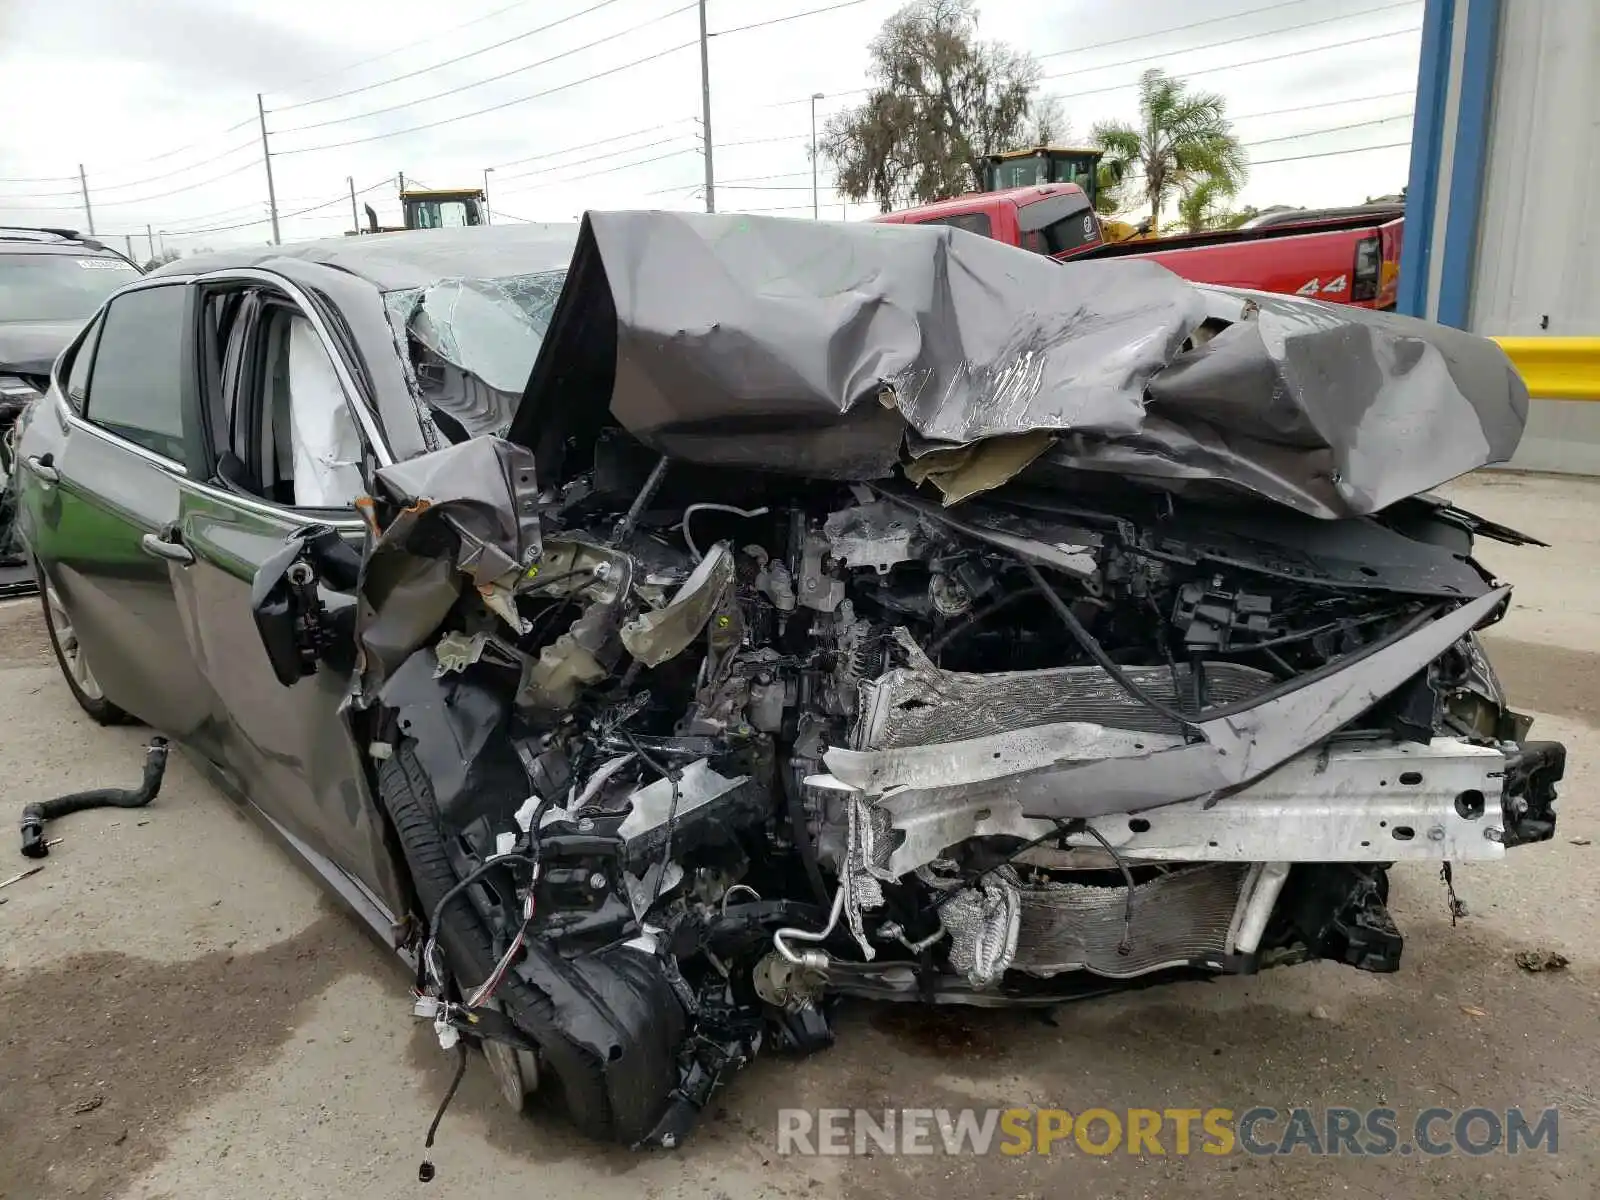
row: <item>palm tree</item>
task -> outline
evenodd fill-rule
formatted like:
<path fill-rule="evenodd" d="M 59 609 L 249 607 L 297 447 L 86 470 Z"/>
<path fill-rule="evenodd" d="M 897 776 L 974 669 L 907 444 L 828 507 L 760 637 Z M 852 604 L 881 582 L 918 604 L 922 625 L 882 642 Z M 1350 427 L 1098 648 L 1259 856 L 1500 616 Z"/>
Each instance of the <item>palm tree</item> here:
<path fill-rule="evenodd" d="M 1208 177 L 1200 180 L 1178 199 L 1177 207 L 1178 220 L 1167 227 L 1166 232 L 1200 233 L 1205 231 L 1234 229 L 1258 214 L 1256 209 L 1248 206 L 1240 210 L 1231 210 L 1225 202 L 1230 198 L 1216 179 Z"/>
<path fill-rule="evenodd" d="M 1098 123 L 1093 130 L 1094 139 L 1105 155 L 1103 165 L 1109 178 L 1120 185 L 1138 176 L 1150 208 L 1152 228 L 1159 228 L 1162 208 L 1174 193 L 1189 195 L 1203 183 L 1209 183 L 1215 198 L 1236 194 L 1248 171 L 1247 156 L 1226 118 L 1224 98 L 1214 93 L 1191 92 L 1185 83 L 1156 68 L 1144 72 L 1139 85 L 1140 129 L 1121 122 Z"/>

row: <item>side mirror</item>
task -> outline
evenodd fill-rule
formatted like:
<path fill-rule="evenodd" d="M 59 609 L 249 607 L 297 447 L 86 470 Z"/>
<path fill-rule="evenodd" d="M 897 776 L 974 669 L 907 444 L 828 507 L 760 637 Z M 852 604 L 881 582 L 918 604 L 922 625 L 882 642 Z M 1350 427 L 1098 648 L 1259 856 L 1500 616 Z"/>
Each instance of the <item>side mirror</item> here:
<path fill-rule="evenodd" d="M 359 579 L 360 555 L 328 525 L 311 525 L 295 532 L 257 570 L 252 581 L 251 610 L 265 651 L 280 684 L 287 687 L 316 672 L 321 661 L 340 669 L 350 670 L 354 662 L 353 604 L 331 612 L 320 595 L 319 581 L 338 591 L 353 592 Z"/>

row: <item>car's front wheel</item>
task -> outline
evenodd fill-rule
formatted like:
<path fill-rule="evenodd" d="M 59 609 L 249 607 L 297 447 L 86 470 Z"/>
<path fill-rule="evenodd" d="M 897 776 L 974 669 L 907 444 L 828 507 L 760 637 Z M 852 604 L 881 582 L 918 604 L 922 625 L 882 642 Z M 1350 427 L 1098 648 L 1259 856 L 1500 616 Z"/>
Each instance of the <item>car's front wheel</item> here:
<path fill-rule="evenodd" d="M 43 571 L 36 568 L 40 583 L 39 591 L 42 603 L 46 628 L 51 645 L 68 687 L 77 703 L 90 718 L 102 725 L 122 724 L 130 720 L 129 714 L 106 698 L 89 661 L 87 653 L 78 640 L 75 627 L 58 590 Z"/>

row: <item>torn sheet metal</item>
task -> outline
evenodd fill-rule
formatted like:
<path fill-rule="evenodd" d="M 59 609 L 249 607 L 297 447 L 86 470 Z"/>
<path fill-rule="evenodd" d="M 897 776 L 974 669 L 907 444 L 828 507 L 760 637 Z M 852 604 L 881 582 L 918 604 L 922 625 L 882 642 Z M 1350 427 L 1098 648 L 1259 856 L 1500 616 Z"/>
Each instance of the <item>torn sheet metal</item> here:
<path fill-rule="evenodd" d="M 497 438 L 479 438 L 377 470 L 376 483 L 387 499 L 401 507 L 369 547 L 358 596 L 357 635 L 363 651 L 363 686 L 369 693 L 436 630 L 467 584 L 477 587 L 487 602 L 494 597 L 515 618 L 508 596 L 541 550 L 532 455 L 524 448 Z M 432 531 L 440 532 L 454 545 L 448 559 L 434 549 L 414 550 L 414 540 Z M 518 618 L 512 629 L 522 632 Z"/>
<path fill-rule="evenodd" d="M 1166 481 L 1184 490 L 1250 492 L 1320 518 L 1369 514 L 1486 464 L 1509 460 L 1520 440 L 1527 413 L 1527 389 L 1498 345 L 1474 334 L 1399 315 L 1254 292 L 1205 289 L 1212 310 L 1233 322 L 1203 344 L 1181 353 L 1151 380 L 1145 426 L 1135 435 L 1075 445 L 1064 441 L 1046 457 L 1058 466 Z"/>
<path fill-rule="evenodd" d="M 935 448 L 916 458 L 906 466 L 906 477 L 915 483 L 931 482 L 940 490 L 943 504 L 948 507 L 979 493 L 991 490 L 1013 478 L 1050 448 L 1055 439 L 1046 431 L 1035 431 L 1013 436 L 999 437 L 954 448 Z"/>
<path fill-rule="evenodd" d="M 655 667 L 681 653 L 702 633 L 724 599 L 734 580 L 734 558 L 726 544 L 718 543 L 712 547 L 668 603 L 662 608 L 644 612 L 622 625 L 620 636 L 623 644 L 633 657 L 647 667 Z"/>
<path fill-rule="evenodd" d="M 510 435 L 548 455 L 562 453 L 558 429 L 577 430 L 592 418 L 569 407 L 576 396 L 609 395 L 611 416 L 654 448 L 686 461 L 758 467 L 829 478 L 883 478 L 900 459 L 904 439 L 954 448 L 1010 435 L 1070 434 L 1040 460 L 1169 485 L 1175 482 L 1258 494 L 1321 518 L 1366 513 L 1513 452 L 1526 418 L 1527 392 L 1503 352 L 1484 338 L 1407 318 L 1297 298 L 1193 286 L 1153 263 L 1129 260 L 1063 264 L 948 227 L 807 222 L 736 215 L 595 212 L 585 220 L 566 285 Z"/>
<path fill-rule="evenodd" d="M 1489 617 L 1509 598 L 1510 588 L 1501 588 L 1364 654 L 1338 661 L 1273 697 L 1218 711 L 1196 722 L 1205 740 L 1131 759 L 1107 759 L 1044 770 L 1015 779 L 1015 793 L 1026 815 L 1046 817 L 1084 817 L 1124 811 L 1140 811 L 1195 797 L 1225 792 L 1260 776 L 1337 731 L 1394 690 Z"/>
<path fill-rule="evenodd" d="M 1087 429 L 1109 436 L 1138 430 L 1145 384 L 1203 320 L 1204 303 L 1193 287 L 1151 263 L 1086 264 L 1080 271 L 948 228 L 783 221 L 736 215 L 593 213 L 586 218 L 569 277 L 511 436 L 533 445 L 564 406 L 557 379 L 603 378 L 613 416 L 654 448 L 688 461 L 751 464 L 812 476 L 872 478 L 893 466 L 907 425 L 929 439 L 956 444 L 1039 429 Z M 596 337 L 593 322 L 614 312 L 615 339 Z"/>

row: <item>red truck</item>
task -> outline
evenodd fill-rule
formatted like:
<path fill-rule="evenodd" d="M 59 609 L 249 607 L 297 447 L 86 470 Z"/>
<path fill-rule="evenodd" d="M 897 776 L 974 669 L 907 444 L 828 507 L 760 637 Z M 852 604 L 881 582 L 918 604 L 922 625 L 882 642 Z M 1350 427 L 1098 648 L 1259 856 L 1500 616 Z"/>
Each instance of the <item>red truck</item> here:
<path fill-rule="evenodd" d="M 1153 259 L 1188 280 L 1311 297 L 1368 308 L 1389 309 L 1395 305 L 1403 226 L 1403 207 L 1381 204 L 1315 211 L 1293 210 L 1263 216 L 1242 229 L 1109 243 L 1087 193 L 1075 183 L 1049 182 L 975 194 L 871 218 L 883 222 L 951 225 L 1059 259 L 1079 260 L 1137 256 Z"/>

